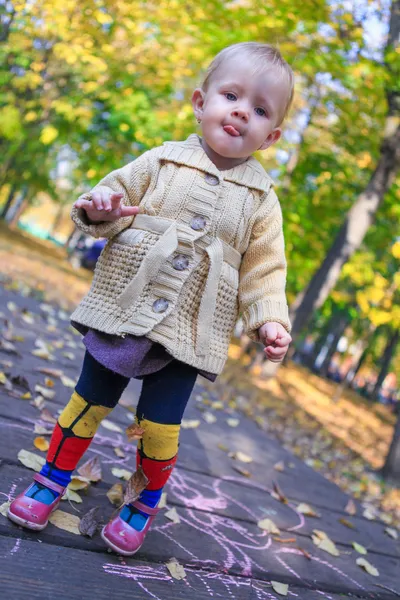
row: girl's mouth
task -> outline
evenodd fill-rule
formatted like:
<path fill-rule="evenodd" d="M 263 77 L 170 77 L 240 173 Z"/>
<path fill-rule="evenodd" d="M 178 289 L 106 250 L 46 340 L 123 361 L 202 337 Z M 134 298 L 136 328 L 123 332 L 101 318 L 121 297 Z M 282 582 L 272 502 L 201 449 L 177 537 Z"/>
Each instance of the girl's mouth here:
<path fill-rule="evenodd" d="M 223 128 L 225 132 L 232 136 L 233 137 L 237 137 L 241 135 L 239 131 L 234 127 L 231 125 L 225 125 Z"/>

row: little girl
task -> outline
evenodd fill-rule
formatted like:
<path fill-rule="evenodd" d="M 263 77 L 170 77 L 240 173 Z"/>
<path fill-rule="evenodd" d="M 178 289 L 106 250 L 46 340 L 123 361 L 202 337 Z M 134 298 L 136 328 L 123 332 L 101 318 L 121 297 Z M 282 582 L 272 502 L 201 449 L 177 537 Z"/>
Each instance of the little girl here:
<path fill-rule="evenodd" d="M 52 436 L 46 464 L 30 486 L 12 502 L 7 516 L 13 521 L 29 529 L 43 530 L 50 514 L 57 506 L 74 471 L 102 420 L 114 409 L 132 376 L 144 380 L 135 418 L 145 432 L 138 445 L 137 462 L 150 482 L 137 501 L 127 505 L 102 530 L 103 541 L 120 554 L 131 555 L 138 551 L 157 511 L 157 505 L 177 459 L 180 424 L 198 373 L 213 381 L 223 369 L 233 329 L 240 310 L 246 333 L 254 340 L 264 342 L 267 359 L 281 362 L 291 340 L 285 289 L 286 271 L 281 209 L 270 178 L 252 154 L 268 148 L 280 138 L 282 123 L 293 97 L 293 72 L 276 49 L 268 45 L 248 42 L 227 47 L 215 57 L 200 88 L 193 91 L 192 102 L 195 116 L 201 125 L 202 136 L 191 134 L 186 141 L 165 143 L 105 177 L 91 192 L 82 195 L 73 206 L 72 219 L 85 233 L 110 239 L 98 260 L 91 289 L 72 315 L 72 323 L 83 334 L 86 353 L 80 378 L 70 400 L 58 420 Z"/>

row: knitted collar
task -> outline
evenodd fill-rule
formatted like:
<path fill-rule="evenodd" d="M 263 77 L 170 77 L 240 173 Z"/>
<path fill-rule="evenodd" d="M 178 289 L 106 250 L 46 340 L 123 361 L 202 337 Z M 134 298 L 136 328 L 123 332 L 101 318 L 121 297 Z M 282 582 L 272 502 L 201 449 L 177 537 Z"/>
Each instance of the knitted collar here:
<path fill-rule="evenodd" d="M 219 180 L 227 180 L 246 187 L 267 192 L 273 184 L 273 180 L 269 176 L 261 165 L 255 158 L 251 157 L 245 162 L 228 170 L 220 171 L 209 158 L 202 148 L 200 139 L 197 134 L 191 134 L 185 141 L 179 142 L 165 142 L 162 147 L 159 155 L 159 159 L 165 161 L 170 161 L 179 164 L 185 165 L 217 176 Z"/>

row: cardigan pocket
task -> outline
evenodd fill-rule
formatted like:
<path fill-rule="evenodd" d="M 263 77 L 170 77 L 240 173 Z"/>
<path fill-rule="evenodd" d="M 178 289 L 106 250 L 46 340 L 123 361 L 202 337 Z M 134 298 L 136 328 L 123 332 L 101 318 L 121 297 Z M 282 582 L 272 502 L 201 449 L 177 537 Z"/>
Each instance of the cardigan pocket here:
<path fill-rule="evenodd" d="M 210 351 L 212 355 L 218 355 L 221 351 L 227 353 L 235 325 L 238 317 L 239 307 L 238 299 L 239 279 L 239 273 L 237 269 L 226 262 L 223 262 L 222 272 L 218 287 L 216 309 L 213 321 L 212 333 L 213 333 L 210 346 Z"/>

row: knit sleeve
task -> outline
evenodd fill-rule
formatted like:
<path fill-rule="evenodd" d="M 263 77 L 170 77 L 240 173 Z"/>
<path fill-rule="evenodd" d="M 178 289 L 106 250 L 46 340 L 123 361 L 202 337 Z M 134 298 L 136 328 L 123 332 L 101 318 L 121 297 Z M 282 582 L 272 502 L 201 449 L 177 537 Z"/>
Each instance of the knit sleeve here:
<path fill-rule="evenodd" d="M 278 322 L 289 332 L 291 328 L 285 291 L 286 281 L 286 263 L 282 222 L 282 214 L 280 204 L 274 191 L 270 191 L 267 198 L 262 204 L 255 219 L 251 234 L 249 245 L 243 257 L 240 272 L 239 297 L 240 309 L 244 324 L 244 330 L 251 339 L 259 342 L 258 328 L 267 322 Z"/>
<path fill-rule="evenodd" d="M 146 191 L 149 186 L 155 165 L 154 157 L 151 161 L 152 150 L 145 153 L 135 160 L 123 167 L 110 173 L 106 176 L 90 191 L 81 195 L 80 198 L 91 201 L 93 192 L 104 190 L 123 193 L 122 204 L 129 206 L 138 206 Z M 102 237 L 111 238 L 130 226 L 135 216 L 122 217 L 115 221 L 111 222 L 106 221 L 95 223 L 90 223 L 84 210 L 73 207 L 71 213 L 71 218 L 80 230 L 96 238 Z"/>

